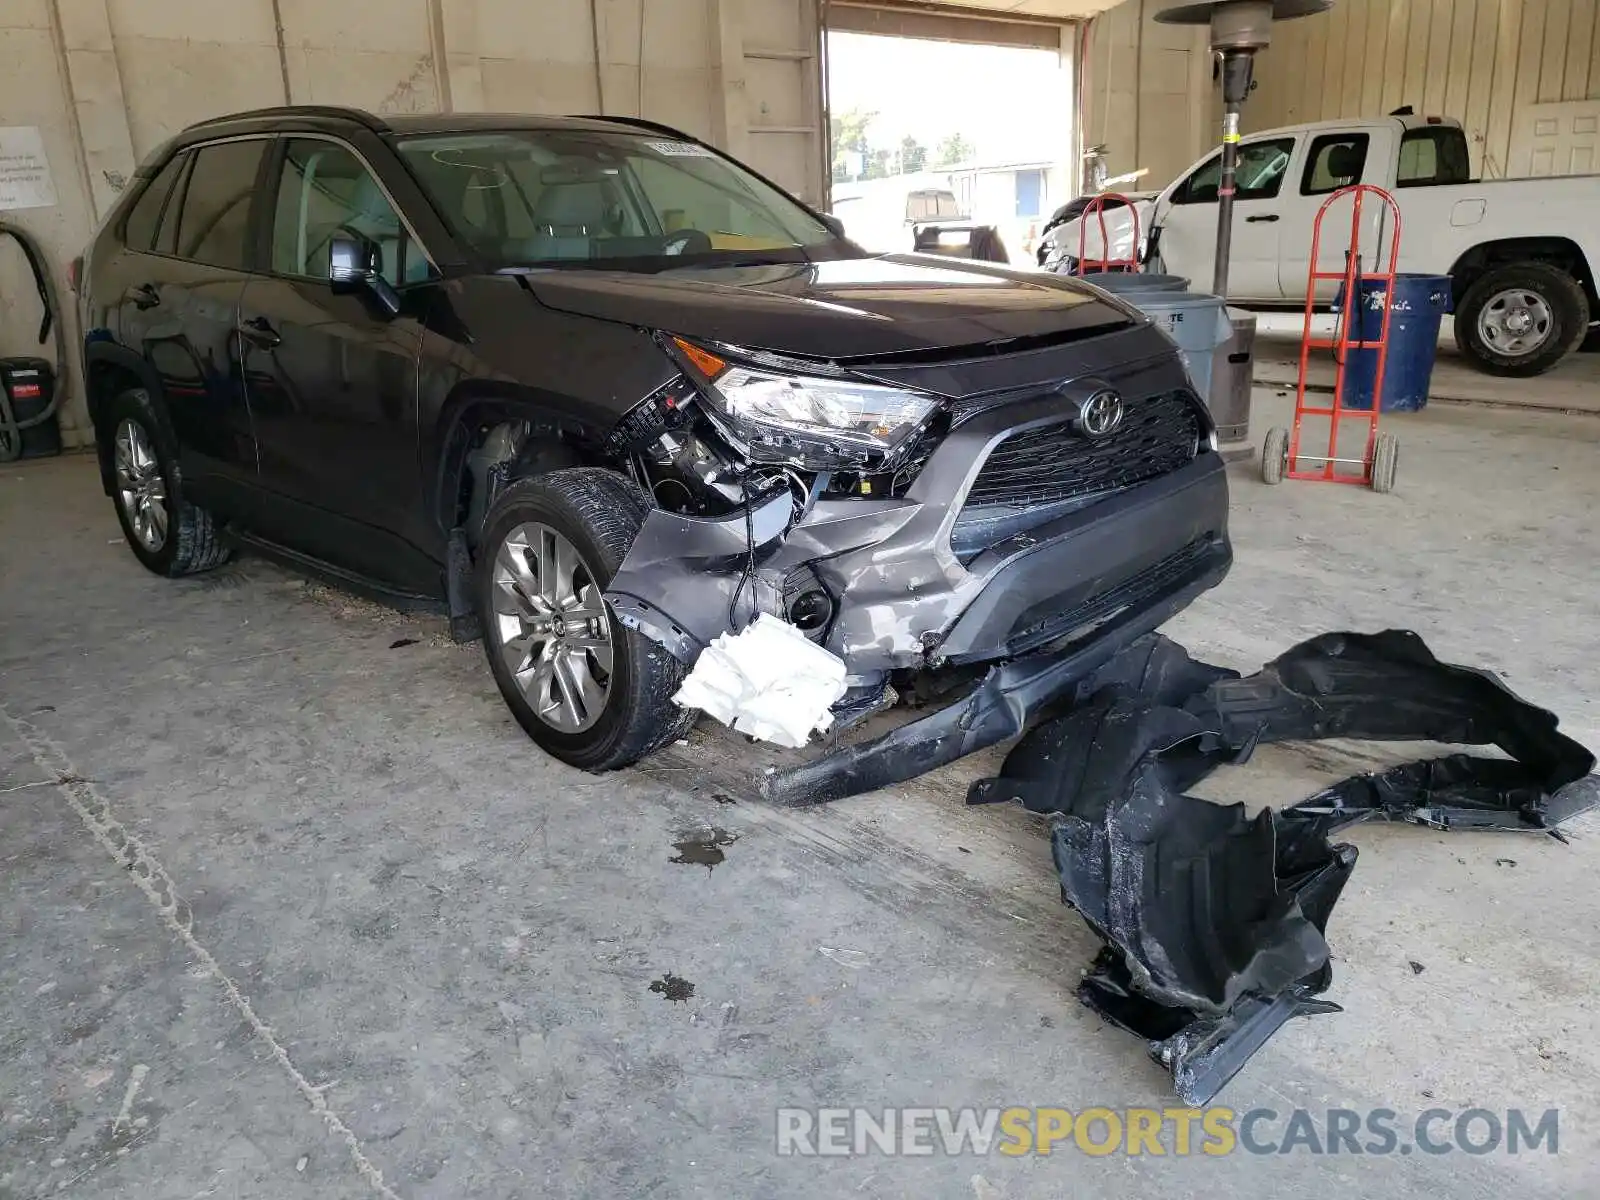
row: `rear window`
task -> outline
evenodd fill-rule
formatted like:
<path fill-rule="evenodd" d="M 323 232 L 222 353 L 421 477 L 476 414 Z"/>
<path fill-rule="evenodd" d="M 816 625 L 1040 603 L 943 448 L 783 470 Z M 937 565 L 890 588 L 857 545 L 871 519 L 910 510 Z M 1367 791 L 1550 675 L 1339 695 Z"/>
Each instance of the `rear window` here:
<path fill-rule="evenodd" d="M 1364 133 L 1344 133 L 1317 137 L 1311 143 L 1303 176 L 1301 192 L 1306 195 L 1327 194 L 1361 181 L 1369 145 L 1369 136 Z"/>
<path fill-rule="evenodd" d="M 1397 167 L 1397 186 L 1421 186 L 1471 183 L 1470 162 L 1465 138 L 1458 128 L 1444 126 L 1411 129 L 1402 136 Z"/>
<path fill-rule="evenodd" d="M 956 196 L 950 190 L 926 189 L 910 192 L 907 201 L 907 218 L 912 221 L 921 222 L 940 220 L 959 219 L 962 215 Z"/>
<path fill-rule="evenodd" d="M 248 244 L 249 218 L 263 153 L 268 143 L 262 139 L 206 145 L 196 152 L 195 164 L 183 199 L 175 252 L 180 257 L 222 268 L 246 269 L 251 257 Z"/>
<path fill-rule="evenodd" d="M 131 250 L 148 251 L 154 246 L 157 227 L 175 181 L 181 174 L 185 156 L 180 154 L 173 157 L 148 184 L 133 205 L 124 225 L 123 243 Z"/>

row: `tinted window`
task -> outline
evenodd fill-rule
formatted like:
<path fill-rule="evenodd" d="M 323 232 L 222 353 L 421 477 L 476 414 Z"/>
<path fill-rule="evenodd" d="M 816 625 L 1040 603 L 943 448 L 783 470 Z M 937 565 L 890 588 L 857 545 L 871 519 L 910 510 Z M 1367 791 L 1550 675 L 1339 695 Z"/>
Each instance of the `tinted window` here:
<path fill-rule="evenodd" d="M 288 141 L 274 205 L 271 266 L 274 273 L 328 280 L 330 245 L 334 237 L 359 238 L 375 253 L 380 273 L 393 286 L 430 277 L 429 261 L 417 248 L 388 198 L 361 160 L 343 145 L 315 139 L 295 139 Z"/>
<path fill-rule="evenodd" d="M 1439 126 L 1410 130 L 1403 135 L 1400 146 L 1397 173 L 1397 186 L 1418 186 L 1467 183 L 1471 181 L 1470 164 L 1467 143 L 1459 128 Z"/>
<path fill-rule="evenodd" d="M 124 243 L 130 250 L 149 251 L 155 243 L 156 229 L 174 182 L 181 173 L 186 156 L 178 155 L 168 162 L 147 185 L 130 210 L 124 226 Z"/>
<path fill-rule="evenodd" d="M 248 235 L 250 208 L 262 155 L 267 142 L 258 139 L 205 146 L 198 150 L 183 201 L 177 232 L 175 253 L 180 257 L 220 267 L 244 270 L 249 264 Z"/>
<path fill-rule="evenodd" d="M 1364 168 L 1369 142 L 1369 135 L 1362 133 L 1322 135 L 1312 140 L 1302 180 L 1301 193 L 1307 195 L 1331 193 L 1343 187 L 1360 182 Z"/>
<path fill-rule="evenodd" d="M 172 190 L 163 207 L 153 246 L 155 253 L 170 255 L 175 253 L 177 228 L 179 223 L 184 197 L 191 174 L 193 155 L 186 151 L 181 157 L 177 178 Z"/>
<path fill-rule="evenodd" d="M 603 263 L 609 269 L 656 270 L 737 255 L 741 261 L 804 262 L 819 251 L 837 256 L 841 248 L 833 233 L 791 198 L 702 146 L 661 135 L 603 131 L 533 129 L 419 137 L 399 143 L 400 151 L 451 231 L 494 265 L 576 266 Z"/>
<path fill-rule="evenodd" d="M 1245 144 L 1240 147 L 1236 172 L 1236 200 L 1270 199 L 1278 195 L 1294 144 L 1293 139 L 1273 139 Z M 1217 202 L 1221 167 L 1220 156 L 1215 156 L 1194 171 L 1173 195 L 1173 202 L 1179 204 L 1212 203 Z"/>

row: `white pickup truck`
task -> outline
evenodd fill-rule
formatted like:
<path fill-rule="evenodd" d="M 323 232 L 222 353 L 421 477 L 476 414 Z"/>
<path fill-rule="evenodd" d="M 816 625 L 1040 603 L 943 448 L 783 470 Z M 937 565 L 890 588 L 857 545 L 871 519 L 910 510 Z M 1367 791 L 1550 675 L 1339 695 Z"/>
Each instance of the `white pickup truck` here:
<path fill-rule="evenodd" d="M 1246 309 L 1305 304 L 1314 220 L 1321 205 L 1339 188 L 1359 181 L 1391 190 L 1401 211 L 1400 272 L 1448 275 L 1453 283 L 1455 337 L 1462 351 L 1486 372 L 1517 376 L 1541 374 L 1575 348 L 1600 310 L 1593 265 L 1600 265 L 1600 175 L 1478 181 L 1471 179 L 1466 137 L 1458 122 L 1435 117 L 1395 116 L 1371 120 L 1327 122 L 1268 130 L 1241 140 L 1228 299 Z M 1219 157 L 1215 152 L 1189 169 L 1151 201 L 1137 204 L 1142 230 L 1154 230 L 1148 251 L 1153 266 L 1190 278 L 1196 291 L 1210 286 L 1215 249 Z M 1342 200 L 1324 221 L 1319 270 L 1341 271 L 1349 235 L 1349 200 Z M 1040 252 L 1040 263 L 1056 270 L 1072 270 L 1081 245 L 1079 222 L 1070 221 L 1052 230 Z M 1112 257 L 1125 255 L 1133 237 L 1127 208 L 1104 214 Z M 1372 225 L 1362 233 L 1364 270 L 1374 269 L 1374 248 L 1387 257 L 1389 231 L 1379 226 L 1380 205 L 1372 205 Z M 1082 235 L 1086 258 L 1100 257 L 1099 220 L 1092 217 Z M 1318 284 L 1318 302 L 1330 302 L 1337 283 Z"/>

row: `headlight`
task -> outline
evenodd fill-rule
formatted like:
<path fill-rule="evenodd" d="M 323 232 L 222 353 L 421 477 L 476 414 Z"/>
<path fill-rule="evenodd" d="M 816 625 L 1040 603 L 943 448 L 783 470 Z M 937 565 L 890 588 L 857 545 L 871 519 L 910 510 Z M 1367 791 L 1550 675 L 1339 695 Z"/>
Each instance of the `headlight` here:
<path fill-rule="evenodd" d="M 879 471 L 894 465 L 939 407 L 933 398 L 914 392 L 842 378 L 811 377 L 740 364 L 708 370 L 718 360 L 696 346 L 700 356 L 690 358 L 708 377 L 707 401 L 743 444 L 752 461 L 789 464 L 812 470 Z"/>

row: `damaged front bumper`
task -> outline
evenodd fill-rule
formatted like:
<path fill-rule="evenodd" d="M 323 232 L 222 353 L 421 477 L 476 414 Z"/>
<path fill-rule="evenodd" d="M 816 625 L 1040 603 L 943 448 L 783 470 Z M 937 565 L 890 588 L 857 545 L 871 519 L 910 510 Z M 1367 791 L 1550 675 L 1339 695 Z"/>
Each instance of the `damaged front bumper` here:
<path fill-rule="evenodd" d="M 793 595 L 808 589 L 826 596 L 827 619 L 816 639 L 845 662 L 855 685 L 877 683 L 891 671 L 1016 659 L 1047 646 L 1082 645 L 1098 631 L 1154 627 L 1138 617 L 1159 612 L 1162 620 L 1223 578 L 1232 560 L 1227 535 L 1228 494 L 1223 462 L 1203 441 L 1186 464 L 1138 485 L 1053 506 L 979 507 L 964 503 L 984 464 L 1005 439 L 1066 423 L 1063 395 L 1051 393 L 978 413 L 956 425 L 940 442 L 904 496 L 891 499 L 851 498 L 816 501 L 799 516 L 787 491 L 724 518 L 703 518 L 652 509 L 606 594 L 621 622 L 655 640 L 688 665 L 715 636 L 763 611 L 788 618 Z M 1181 370 L 1173 362 L 1152 364 L 1141 383 L 1148 388 L 1182 386 Z"/>

